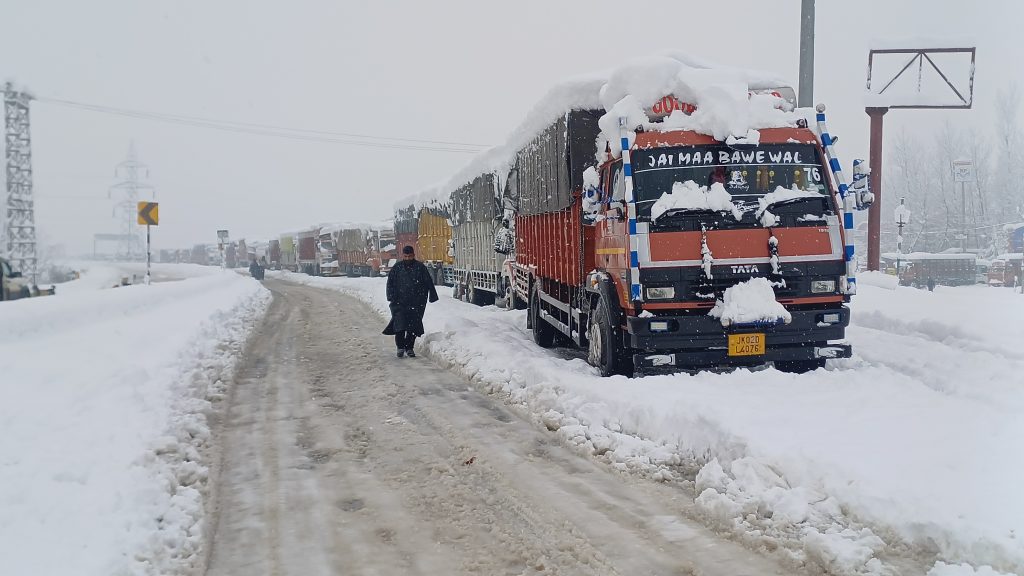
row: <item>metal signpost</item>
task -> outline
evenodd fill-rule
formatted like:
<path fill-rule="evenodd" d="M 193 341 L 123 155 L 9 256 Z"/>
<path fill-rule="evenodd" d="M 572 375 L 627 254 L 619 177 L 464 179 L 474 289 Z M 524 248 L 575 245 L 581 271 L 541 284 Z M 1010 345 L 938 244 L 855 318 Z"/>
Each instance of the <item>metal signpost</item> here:
<path fill-rule="evenodd" d="M 138 202 L 137 207 L 137 224 L 146 226 L 146 230 L 147 270 L 145 278 L 145 284 L 149 285 L 151 281 L 151 242 L 150 227 L 158 225 L 159 221 L 158 203 L 154 202 Z"/>

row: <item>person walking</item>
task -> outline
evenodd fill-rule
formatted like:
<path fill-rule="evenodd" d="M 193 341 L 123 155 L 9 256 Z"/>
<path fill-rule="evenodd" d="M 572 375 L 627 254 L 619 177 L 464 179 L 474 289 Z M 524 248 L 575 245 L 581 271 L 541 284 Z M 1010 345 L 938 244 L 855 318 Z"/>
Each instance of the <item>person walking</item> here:
<path fill-rule="evenodd" d="M 422 320 L 428 300 L 433 303 L 439 299 L 428 270 L 424 264 L 416 260 L 413 247 L 406 245 L 402 251 L 402 259 L 390 271 L 388 275 L 386 294 L 392 317 L 382 334 L 395 336 L 398 358 L 408 355 L 415 358 L 414 345 L 416 337 L 424 333 Z"/>

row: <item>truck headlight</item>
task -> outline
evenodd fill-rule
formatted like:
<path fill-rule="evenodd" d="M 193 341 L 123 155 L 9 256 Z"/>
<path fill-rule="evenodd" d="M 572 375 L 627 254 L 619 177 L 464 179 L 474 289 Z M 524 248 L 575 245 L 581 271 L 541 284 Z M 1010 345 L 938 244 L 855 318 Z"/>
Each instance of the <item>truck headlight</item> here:
<path fill-rule="evenodd" d="M 835 292 L 836 284 L 834 280 L 814 280 L 811 284 L 811 293 L 830 293 Z"/>
<path fill-rule="evenodd" d="M 646 298 L 651 300 L 660 299 L 671 299 L 675 297 L 674 287 L 648 287 L 646 290 Z"/>

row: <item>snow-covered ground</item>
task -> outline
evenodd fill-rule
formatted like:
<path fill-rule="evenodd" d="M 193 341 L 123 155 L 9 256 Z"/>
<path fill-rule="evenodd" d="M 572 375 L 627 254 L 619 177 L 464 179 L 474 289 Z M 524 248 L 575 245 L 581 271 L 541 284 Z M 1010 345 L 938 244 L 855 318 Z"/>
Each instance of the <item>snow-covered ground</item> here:
<path fill-rule="evenodd" d="M 269 302 L 270 294 L 257 282 L 234 273 L 167 267 L 164 273 L 183 280 L 98 291 L 121 270 L 108 267 L 87 272 L 74 289 L 58 291 L 58 296 L 16 301 L 0 305 L 0 550 L 4 574 L 63 575 L 161 574 L 183 573 L 202 565 L 205 538 L 204 497 L 207 489 L 209 429 L 206 414 L 231 375 L 240 347 Z"/>
<path fill-rule="evenodd" d="M 854 357 L 802 376 L 769 369 L 739 370 L 729 374 L 663 375 L 639 379 L 603 378 L 577 354 L 537 348 L 525 326 L 524 313 L 476 307 L 444 297 L 426 310 L 427 333 L 418 345 L 435 360 L 467 375 L 489 392 L 502 394 L 571 444 L 619 469 L 661 480 L 692 483 L 698 508 L 709 524 L 746 542 L 838 574 L 882 574 L 908 557 L 931 566 L 933 576 L 1005 572 L 1024 573 L 1024 462 L 1019 457 L 1024 428 L 1024 298 L 1005 289 L 984 287 L 938 288 L 933 292 L 893 287 L 887 277 L 863 275 L 847 337 L 854 344 Z M 355 294 L 386 314 L 383 279 L 330 279 L 275 273 L 278 278 Z"/>

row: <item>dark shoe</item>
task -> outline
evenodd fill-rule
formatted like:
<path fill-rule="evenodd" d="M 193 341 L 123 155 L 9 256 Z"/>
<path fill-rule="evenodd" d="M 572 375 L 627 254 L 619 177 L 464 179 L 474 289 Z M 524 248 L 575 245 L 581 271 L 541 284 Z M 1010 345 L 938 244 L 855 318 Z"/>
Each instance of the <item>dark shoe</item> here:
<path fill-rule="evenodd" d="M 410 357 L 416 357 L 416 354 L 414 350 L 410 348 L 411 349 L 406 350 L 406 354 Z"/>
<path fill-rule="evenodd" d="M 402 349 L 398 349 L 397 352 L 397 356 L 398 358 L 402 358 L 405 355 L 406 351 Z"/>

